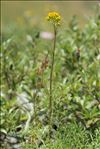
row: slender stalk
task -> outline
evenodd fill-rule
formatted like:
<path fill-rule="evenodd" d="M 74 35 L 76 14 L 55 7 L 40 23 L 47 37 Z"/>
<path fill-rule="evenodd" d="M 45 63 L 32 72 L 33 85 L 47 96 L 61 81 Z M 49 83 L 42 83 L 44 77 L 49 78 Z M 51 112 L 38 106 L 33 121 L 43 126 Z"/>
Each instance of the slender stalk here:
<path fill-rule="evenodd" d="M 55 52 L 56 38 L 56 28 L 54 24 L 54 41 L 53 45 L 52 58 L 51 66 L 50 79 L 50 90 L 49 103 L 49 136 L 51 139 L 51 134 L 52 124 L 52 120 L 53 106 L 53 102 L 52 93 L 52 89 L 53 75 L 54 64 Z"/>
<path fill-rule="evenodd" d="M 37 115 L 36 102 L 38 90 L 37 92 L 37 89 L 33 96 L 34 100 L 34 123 L 36 123 Z"/>

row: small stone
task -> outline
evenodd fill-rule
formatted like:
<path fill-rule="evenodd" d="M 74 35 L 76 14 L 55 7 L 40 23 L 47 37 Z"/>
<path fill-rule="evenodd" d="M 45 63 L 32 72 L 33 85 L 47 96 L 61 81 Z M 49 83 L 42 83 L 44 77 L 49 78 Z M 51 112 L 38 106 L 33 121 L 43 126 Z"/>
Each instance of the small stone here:
<path fill-rule="evenodd" d="M 15 137 L 9 136 L 5 137 L 7 138 L 7 142 L 11 144 L 15 144 L 19 142 L 18 141 Z"/>
<path fill-rule="evenodd" d="M 14 144 L 13 147 L 13 149 L 21 149 L 21 145 L 19 144 Z"/>

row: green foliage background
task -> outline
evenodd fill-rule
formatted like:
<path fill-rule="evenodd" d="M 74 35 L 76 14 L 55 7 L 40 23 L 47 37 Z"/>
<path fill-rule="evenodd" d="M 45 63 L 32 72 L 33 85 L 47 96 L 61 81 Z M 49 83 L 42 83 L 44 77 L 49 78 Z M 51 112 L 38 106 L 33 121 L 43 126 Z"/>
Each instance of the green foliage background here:
<path fill-rule="evenodd" d="M 20 132 L 16 132 L 16 127 L 20 125 L 23 120 L 27 122 L 27 117 L 25 114 L 21 114 L 20 107 L 17 107 L 16 98 L 17 98 L 16 94 L 19 94 L 23 92 L 27 93 L 30 102 L 34 104 L 34 100 L 36 103 L 36 121 L 34 125 L 34 120 L 30 123 L 29 130 L 26 135 L 29 139 L 27 144 L 24 140 L 21 142 L 24 149 L 42 148 L 45 149 L 86 149 L 99 149 L 100 145 L 100 77 L 100 10 L 99 6 L 94 16 L 89 18 L 87 22 L 84 27 L 80 28 L 78 21 L 77 16 L 73 16 L 68 26 L 64 25 L 64 20 L 58 31 L 56 49 L 55 63 L 53 81 L 53 97 L 54 101 L 53 114 L 53 136 L 52 143 L 50 143 L 47 136 L 48 126 L 48 113 L 49 81 L 50 67 L 52 47 L 52 40 L 43 39 L 39 36 L 43 29 L 41 26 L 41 22 L 33 25 L 31 22 L 32 16 L 30 15 L 25 15 L 21 18 L 20 18 L 19 22 L 11 23 L 9 25 L 2 29 L 1 56 L 1 100 L 0 99 L 1 107 L 1 128 L 7 132 L 7 134 L 16 134 L 22 136 L 23 128 Z M 41 75 L 38 71 L 44 61 L 47 56 L 48 61 L 47 66 Z M 37 96 L 35 100 L 34 89 L 37 90 L 37 93 L 42 95 Z M 42 141 L 42 145 L 40 146 L 39 141 Z M 56 131 L 55 125 L 57 127 Z"/>

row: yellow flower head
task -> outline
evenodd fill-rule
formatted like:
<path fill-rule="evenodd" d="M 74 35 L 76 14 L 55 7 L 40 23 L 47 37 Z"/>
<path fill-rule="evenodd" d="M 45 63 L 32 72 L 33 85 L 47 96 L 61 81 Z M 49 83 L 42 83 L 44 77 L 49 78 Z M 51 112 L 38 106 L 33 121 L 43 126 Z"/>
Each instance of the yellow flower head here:
<path fill-rule="evenodd" d="M 55 25 L 60 25 L 61 17 L 59 14 L 60 13 L 54 12 L 49 12 L 47 17 L 46 18 L 47 20 L 51 22 Z"/>

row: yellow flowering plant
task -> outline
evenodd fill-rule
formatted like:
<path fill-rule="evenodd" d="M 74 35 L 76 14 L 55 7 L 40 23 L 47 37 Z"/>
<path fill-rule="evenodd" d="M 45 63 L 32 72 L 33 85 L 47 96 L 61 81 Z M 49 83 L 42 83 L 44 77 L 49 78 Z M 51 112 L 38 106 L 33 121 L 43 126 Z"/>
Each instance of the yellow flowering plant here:
<path fill-rule="evenodd" d="M 46 18 L 49 22 L 54 23 L 52 24 L 56 26 L 56 27 L 60 25 L 61 19 L 61 17 L 59 13 L 55 12 L 49 12 L 47 17 Z"/>
<path fill-rule="evenodd" d="M 50 79 L 50 85 L 49 100 L 49 138 L 51 138 L 51 133 L 52 125 L 52 121 L 53 107 L 53 103 L 52 92 L 52 88 L 53 76 L 54 62 L 55 52 L 56 42 L 57 28 L 60 24 L 61 22 L 61 15 L 60 17 L 59 13 L 55 12 L 49 12 L 47 17 L 46 18 L 48 21 L 52 23 L 54 29 L 54 33 L 53 46 L 52 52 L 51 63 Z"/>

